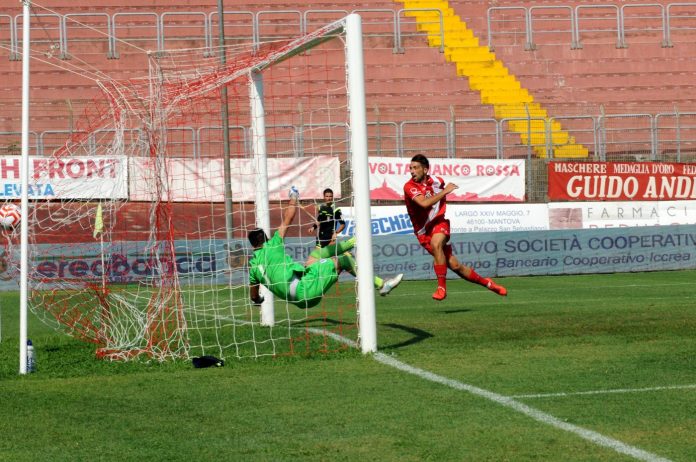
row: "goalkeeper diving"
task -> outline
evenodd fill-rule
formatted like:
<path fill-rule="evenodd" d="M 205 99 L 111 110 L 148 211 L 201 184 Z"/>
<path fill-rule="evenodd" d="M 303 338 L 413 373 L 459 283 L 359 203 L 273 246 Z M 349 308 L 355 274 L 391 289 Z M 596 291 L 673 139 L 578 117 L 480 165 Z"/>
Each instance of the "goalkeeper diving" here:
<path fill-rule="evenodd" d="M 287 301 L 301 308 L 310 308 L 318 305 L 324 294 L 336 283 L 341 272 L 346 271 L 356 276 L 356 260 L 349 251 L 354 247 L 355 242 L 354 238 L 324 247 L 313 250 L 304 265 L 295 261 L 286 253 L 284 239 L 297 211 L 299 199 L 299 191 L 293 186 L 289 193 L 289 201 L 283 212 L 283 222 L 270 239 L 260 227 L 248 232 L 248 238 L 254 251 L 249 263 L 250 299 L 255 304 L 261 304 L 264 300 L 260 293 L 260 285 L 264 285 L 277 297 Z M 386 280 L 379 277 L 374 277 L 374 287 L 379 289 L 380 295 L 385 296 L 401 283 L 402 273 L 394 277 Z"/>

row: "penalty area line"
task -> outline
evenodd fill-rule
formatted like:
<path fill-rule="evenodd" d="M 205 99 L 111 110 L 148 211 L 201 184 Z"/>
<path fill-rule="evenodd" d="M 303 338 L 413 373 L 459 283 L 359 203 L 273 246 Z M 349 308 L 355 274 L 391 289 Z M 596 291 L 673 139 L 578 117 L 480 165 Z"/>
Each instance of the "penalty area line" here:
<path fill-rule="evenodd" d="M 696 384 L 692 384 L 688 385 L 680 385 L 655 387 L 637 388 L 615 389 L 597 390 L 574 392 L 566 392 L 546 393 L 513 395 L 512 398 L 526 399 L 537 398 L 566 397 L 571 396 L 589 395 L 610 394 L 637 393 L 658 391 L 673 390 L 696 389 Z"/>
<path fill-rule="evenodd" d="M 383 353 L 377 352 L 372 356 L 376 361 L 399 370 L 429 381 L 447 386 L 454 389 L 471 393 L 523 414 L 537 421 L 576 435 L 599 446 L 605 447 L 638 460 L 646 462 L 671 462 L 670 460 L 606 436 L 592 430 L 568 423 L 544 412 L 527 405 L 511 397 L 502 395 L 448 378 L 433 373 L 407 364 Z M 352 347 L 358 348 L 358 343 L 334 333 L 318 329 L 309 329 L 314 332 L 329 336 Z"/>

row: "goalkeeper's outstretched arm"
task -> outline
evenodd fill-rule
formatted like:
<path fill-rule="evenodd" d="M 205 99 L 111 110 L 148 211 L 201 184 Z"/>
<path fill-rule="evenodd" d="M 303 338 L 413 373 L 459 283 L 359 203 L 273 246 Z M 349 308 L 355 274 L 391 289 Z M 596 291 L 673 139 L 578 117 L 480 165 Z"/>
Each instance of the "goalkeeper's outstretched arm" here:
<path fill-rule="evenodd" d="M 299 199 L 299 191 L 293 185 L 289 192 L 289 196 L 290 200 L 283 210 L 283 220 L 280 226 L 277 231 L 282 239 L 284 239 L 290 225 L 293 221 L 297 212 L 297 206 Z"/>

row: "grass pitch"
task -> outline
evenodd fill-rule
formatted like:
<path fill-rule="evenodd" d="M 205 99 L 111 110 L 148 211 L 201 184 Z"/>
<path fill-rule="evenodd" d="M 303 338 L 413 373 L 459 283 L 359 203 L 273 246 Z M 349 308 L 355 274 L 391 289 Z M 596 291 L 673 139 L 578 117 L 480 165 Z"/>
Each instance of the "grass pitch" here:
<path fill-rule="evenodd" d="M 570 424 L 587 429 L 648 453 L 648 460 L 622 454 L 557 427 L 539 422 L 494 401 L 394 369 L 352 350 L 332 354 L 228 361 L 224 368 L 195 370 L 188 362 L 152 363 L 111 363 L 94 359 L 94 345 L 82 344 L 49 329 L 30 318 L 29 336 L 36 346 L 39 372 L 18 377 L 17 294 L 2 294 L 0 366 L 0 461 L 155 460 L 325 461 L 332 460 L 419 461 L 565 461 L 696 460 L 696 302 L 694 294 L 696 271 L 499 279 L 510 291 L 506 299 L 464 281 L 449 280 L 449 297 L 439 304 L 430 299 L 434 281 L 406 282 L 387 297 L 377 299 L 379 351 L 396 360 L 453 381 L 503 395 Z"/>

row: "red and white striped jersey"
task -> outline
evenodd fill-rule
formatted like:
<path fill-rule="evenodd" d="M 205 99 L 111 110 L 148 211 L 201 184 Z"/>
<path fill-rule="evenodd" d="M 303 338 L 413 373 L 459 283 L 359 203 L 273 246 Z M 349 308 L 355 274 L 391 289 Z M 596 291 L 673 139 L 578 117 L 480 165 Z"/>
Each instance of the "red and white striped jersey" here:
<path fill-rule="evenodd" d="M 407 210 L 412 222 L 415 234 L 417 235 L 424 234 L 426 226 L 437 219 L 445 219 L 446 197 L 444 197 L 432 206 L 427 208 L 420 207 L 414 200 L 415 197 L 422 195 L 427 198 L 433 196 L 443 190 L 445 186 L 444 180 L 440 177 L 433 177 L 427 175 L 423 182 L 419 183 L 411 179 L 404 186 L 404 196 Z"/>

